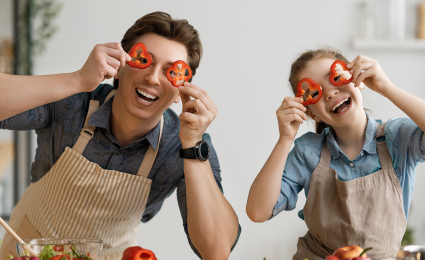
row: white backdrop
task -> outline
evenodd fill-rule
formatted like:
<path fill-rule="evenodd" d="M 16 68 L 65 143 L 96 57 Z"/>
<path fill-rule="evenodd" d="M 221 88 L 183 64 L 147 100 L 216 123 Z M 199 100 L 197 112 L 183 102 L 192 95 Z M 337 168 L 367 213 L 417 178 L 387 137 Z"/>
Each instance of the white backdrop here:
<path fill-rule="evenodd" d="M 278 130 L 275 112 L 285 96 L 292 95 L 287 80 L 291 63 L 304 49 L 327 45 L 341 49 L 349 60 L 362 53 L 378 60 L 390 79 L 398 86 L 425 99 L 424 84 L 422 78 L 425 61 L 425 53 L 409 51 L 359 51 L 351 48 L 351 41 L 358 33 L 360 25 L 360 0 L 333 0 L 325 1 L 309 0 L 287 1 L 222 1 L 169 1 L 119 1 L 106 0 L 91 1 L 75 0 L 64 2 L 59 16 L 55 21 L 60 30 L 48 43 L 46 52 L 35 60 L 35 74 L 50 74 L 75 71 L 81 68 L 95 44 L 120 41 L 125 31 L 139 18 L 145 14 L 158 10 L 170 13 L 173 17 L 187 19 L 200 33 L 204 48 L 204 55 L 193 83 L 207 90 L 219 109 L 219 115 L 208 129 L 220 160 L 225 195 L 235 209 L 242 227 L 242 235 L 230 259 L 290 259 L 296 249 L 297 238 L 306 232 L 305 223 L 297 217 L 297 212 L 303 207 L 305 200 L 304 192 L 300 193 L 298 205 L 294 211 L 284 212 L 269 222 L 260 224 L 252 223 L 245 214 L 245 205 L 250 185 L 268 157 L 278 138 Z M 158 215 L 147 224 L 142 224 L 138 236 L 138 245 L 154 251 L 159 259 L 197 259 L 188 246 L 174 193 L 165 203 Z M 424 164 L 417 167 L 416 187 L 409 223 L 415 229 L 416 243 L 425 244 L 425 208 L 420 200 L 425 194 L 423 187 L 425 181 Z M 383 97 L 369 90 L 364 90 L 364 106 L 372 110 L 374 118 L 380 118 L 385 121 L 392 117 L 405 117 L 404 113 Z M 416 15 L 415 6 L 419 1 L 408 0 L 407 37 L 414 37 Z M 379 33 L 385 36 L 384 18 L 378 16 Z M 313 123 L 302 125 L 298 136 L 313 129 Z M 181 110 L 181 104 L 171 106 L 178 114 Z M 220 82 L 212 82 L 211 75 L 218 75 Z"/>

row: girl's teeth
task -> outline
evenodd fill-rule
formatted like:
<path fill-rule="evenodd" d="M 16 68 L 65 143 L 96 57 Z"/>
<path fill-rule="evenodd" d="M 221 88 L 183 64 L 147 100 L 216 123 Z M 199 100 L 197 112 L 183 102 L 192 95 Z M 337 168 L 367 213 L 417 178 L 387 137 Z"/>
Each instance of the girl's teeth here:
<path fill-rule="evenodd" d="M 333 107 L 332 111 L 333 111 L 346 101 L 348 101 L 348 99 L 344 99 L 346 100 L 343 100 L 339 103 Z"/>

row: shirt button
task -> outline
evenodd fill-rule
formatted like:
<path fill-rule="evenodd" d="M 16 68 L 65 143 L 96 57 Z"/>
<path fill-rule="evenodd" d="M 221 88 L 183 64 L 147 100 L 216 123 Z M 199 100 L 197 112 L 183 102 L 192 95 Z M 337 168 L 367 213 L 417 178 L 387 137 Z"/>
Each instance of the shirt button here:
<path fill-rule="evenodd" d="M 115 154 L 120 155 L 121 155 L 121 153 L 123 152 L 119 151 Z"/>
<path fill-rule="evenodd" d="M 361 156 L 365 155 L 363 154 L 365 153 L 361 153 Z"/>
<path fill-rule="evenodd" d="M 354 163 L 351 162 L 350 165 L 352 167 L 354 167 Z"/>

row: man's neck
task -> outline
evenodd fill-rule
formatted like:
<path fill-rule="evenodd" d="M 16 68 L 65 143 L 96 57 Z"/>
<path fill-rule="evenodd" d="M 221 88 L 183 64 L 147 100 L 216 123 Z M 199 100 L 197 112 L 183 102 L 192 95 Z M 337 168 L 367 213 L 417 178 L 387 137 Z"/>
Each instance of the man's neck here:
<path fill-rule="evenodd" d="M 367 124 L 368 119 L 365 113 L 358 117 L 355 123 L 350 124 L 350 126 L 341 128 L 335 127 L 334 128 L 336 136 L 336 140 L 341 149 L 348 158 L 352 160 L 356 158 L 360 152 L 364 144 L 365 140 Z"/>
<path fill-rule="evenodd" d="M 154 129 L 160 120 L 161 116 L 159 114 L 158 118 L 154 118 L 146 120 L 140 120 L 125 112 L 114 100 L 112 106 L 111 116 L 110 121 L 110 130 L 122 148 L 143 137 L 153 129 Z"/>

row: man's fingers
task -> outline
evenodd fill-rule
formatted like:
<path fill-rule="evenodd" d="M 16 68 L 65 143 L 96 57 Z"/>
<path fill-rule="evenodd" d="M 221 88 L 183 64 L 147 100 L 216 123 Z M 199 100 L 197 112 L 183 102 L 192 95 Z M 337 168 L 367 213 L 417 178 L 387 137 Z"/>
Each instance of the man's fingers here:
<path fill-rule="evenodd" d="M 121 49 L 121 50 L 110 48 L 105 48 L 105 54 L 115 59 L 119 62 L 120 66 L 119 66 L 120 68 L 125 66 L 127 61 L 132 59 L 127 59 L 128 54 L 126 53 Z"/>
<path fill-rule="evenodd" d="M 199 114 L 205 115 L 209 112 L 205 106 L 200 100 L 196 99 L 195 100 L 191 100 L 186 103 L 183 108 L 184 113 L 185 112 L 189 112 L 192 109 L 196 111 Z"/>
<path fill-rule="evenodd" d="M 209 111 L 217 110 L 216 106 L 214 104 L 206 91 L 190 83 L 185 83 L 184 86 L 179 87 L 179 91 L 188 95 L 196 99 L 199 99 L 206 107 Z"/>
<path fill-rule="evenodd" d="M 185 121 L 191 123 L 196 122 L 198 119 L 200 117 L 192 113 L 188 112 L 182 112 L 179 116 L 180 121 Z"/>

